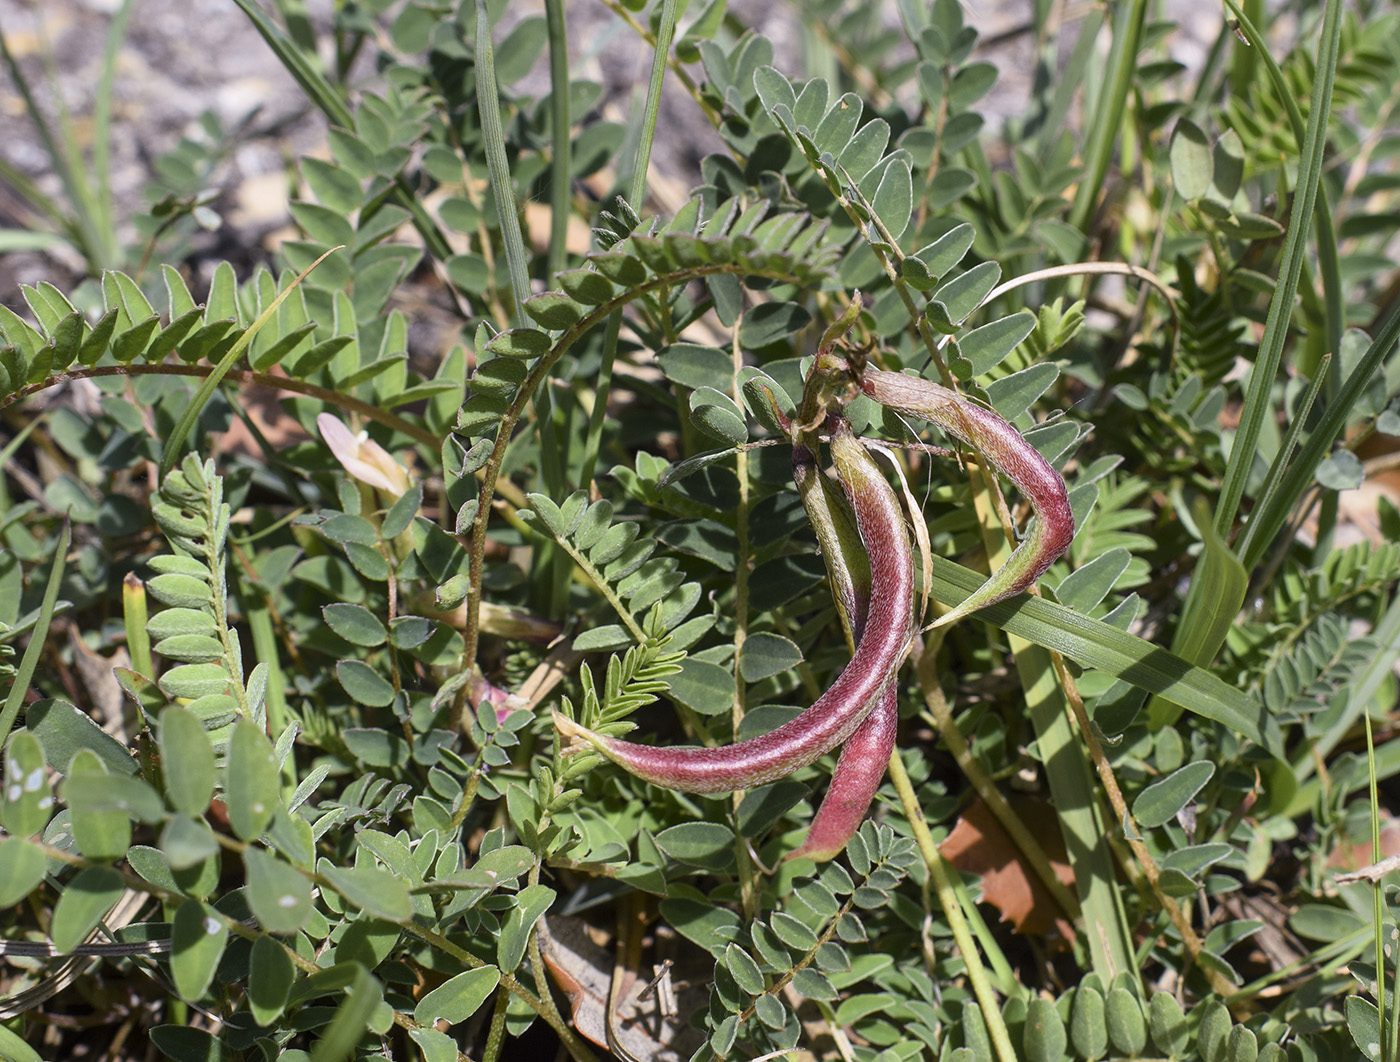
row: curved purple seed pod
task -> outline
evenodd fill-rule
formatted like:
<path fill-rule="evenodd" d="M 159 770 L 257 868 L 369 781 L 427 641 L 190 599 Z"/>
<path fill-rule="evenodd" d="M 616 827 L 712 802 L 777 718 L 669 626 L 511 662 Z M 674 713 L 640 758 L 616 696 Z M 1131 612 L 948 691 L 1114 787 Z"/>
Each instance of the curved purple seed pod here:
<path fill-rule="evenodd" d="M 757 786 L 777 779 L 807 765 L 849 738 L 889 689 L 910 642 L 913 623 L 913 561 L 901 510 L 894 492 L 862 445 L 843 426 L 831 440 L 833 461 L 853 509 L 865 551 L 869 556 L 873 583 L 867 625 L 846 668 L 825 694 L 795 719 L 758 738 L 716 748 L 659 748 L 604 737 L 555 712 L 555 726 L 575 746 L 586 743 L 632 774 L 663 787 L 698 793 L 718 793 Z"/>
<path fill-rule="evenodd" d="M 811 824 L 803 844 L 785 855 L 783 859 L 809 858 L 818 862 L 830 860 L 839 855 L 865 820 L 871 804 L 883 780 L 895 745 L 898 726 L 898 701 L 896 689 L 892 685 L 846 743 L 842 751 L 827 791 Z"/>
<path fill-rule="evenodd" d="M 849 648 L 853 651 L 863 629 L 869 602 L 871 583 L 870 565 L 848 504 L 840 492 L 821 471 L 816 451 L 803 440 L 794 441 L 791 461 L 793 478 L 818 541 Z"/>
<path fill-rule="evenodd" d="M 1032 530 L 1002 566 L 976 591 L 932 625 L 941 626 L 1026 589 L 1067 549 L 1074 535 L 1074 521 L 1064 480 L 1045 458 L 1009 423 L 999 415 L 930 380 L 895 372 L 867 369 L 859 376 L 862 390 L 881 405 L 900 413 L 928 420 L 960 440 L 979 449 L 995 467 L 1006 475 L 1029 501 L 1037 516 Z"/>
<path fill-rule="evenodd" d="M 839 855 L 864 820 L 883 778 L 896 741 L 898 721 L 897 691 L 891 686 L 845 744 L 829 785 L 802 845 L 785 855 L 786 860 L 806 857 L 821 862 Z M 792 460 L 793 476 L 822 551 L 841 619 L 851 645 L 860 637 L 865 624 L 871 587 L 870 567 L 846 502 L 820 471 L 815 452 L 801 440 L 794 443 Z"/>

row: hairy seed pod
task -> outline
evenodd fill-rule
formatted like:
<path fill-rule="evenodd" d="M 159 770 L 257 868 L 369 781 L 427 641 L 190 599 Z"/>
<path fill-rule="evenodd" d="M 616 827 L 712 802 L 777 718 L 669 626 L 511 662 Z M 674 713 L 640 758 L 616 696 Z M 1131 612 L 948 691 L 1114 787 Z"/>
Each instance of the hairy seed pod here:
<path fill-rule="evenodd" d="M 844 745 L 829 785 L 802 845 L 787 854 L 784 859 L 808 858 L 821 862 L 838 856 L 863 822 L 881 783 L 894 748 L 898 723 L 897 694 L 893 684 Z M 868 611 L 871 583 L 870 567 L 846 500 L 820 471 L 815 452 L 801 440 L 794 444 L 792 460 L 793 476 L 822 551 L 841 621 L 852 647 L 863 631 Z"/>
<path fill-rule="evenodd" d="M 832 859 L 840 854 L 865 820 L 871 804 L 885 776 L 888 764 L 895 747 L 898 725 L 898 699 L 893 684 L 848 740 L 842 750 L 827 790 L 802 845 L 785 855 L 784 860 L 807 858 L 820 862 Z"/>
<path fill-rule="evenodd" d="M 659 748 L 604 737 L 555 712 L 555 725 L 574 747 L 591 746 L 633 775 L 667 788 L 700 793 L 726 792 L 765 784 L 804 767 L 849 738 L 886 693 L 907 650 L 912 632 L 913 562 L 903 515 L 895 494 L 863 446 L 841 425 L 831 441 L 832 456 L 843 488 L 854 511 L 863 546 L 870 559 L 872 590 L 867 623 L 848 665 L 827 692 L 797 718 L 760 737 L 718 748 Z"/>
<path fill-rule="evenodd" d="M 1074 535 L 1074 522 L 1063 478 L 1017 430 L 1001 416 L 925 378 L 869 368 L 859 375 L 862 391 L 883 406 L 900 413 L 929 421 L 963 442 L 977 448 L 1000 471 L 1010 479 L 1030 503 L 1037 517 L 1032 530 L 1007 561 L 980 588 L 935 623 L 938 627 L 1022 591 L 1035 582 L 1068 547 Z"/>

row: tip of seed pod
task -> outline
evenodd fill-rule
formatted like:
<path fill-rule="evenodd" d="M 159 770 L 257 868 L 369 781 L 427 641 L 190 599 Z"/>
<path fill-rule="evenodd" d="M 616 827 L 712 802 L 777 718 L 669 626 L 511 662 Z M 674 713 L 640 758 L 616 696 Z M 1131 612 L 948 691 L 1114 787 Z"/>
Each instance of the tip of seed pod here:
<path fill-rule="evenodd" d="M 808 847 L 804 845 L 785 854 L 782 858 L 782 862 L 786 863 L 799 859 L 807 859 L 819 864 L 836 858 L 844 850 L 844 846 L 833 850 L 828 847 Z"/>
<path fill-rule="evenodd" d="M 927 631 L 946 626 L 964 617 L 968 613 L 960 608 L 955 608 L 925 626 L 923 630 Z"/>

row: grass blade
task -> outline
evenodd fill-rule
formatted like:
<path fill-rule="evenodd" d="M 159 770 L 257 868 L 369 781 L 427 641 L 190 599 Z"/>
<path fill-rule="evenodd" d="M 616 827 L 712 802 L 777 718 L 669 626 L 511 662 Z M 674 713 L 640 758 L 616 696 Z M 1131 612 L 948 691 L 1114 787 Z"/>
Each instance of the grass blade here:
<path fill-rule="evenodd" d="M 1400 304 L 1396 304 L 1383 321 L 1378 332 L 1335 398 L 1325 406 L 1318 424 L 1314 427 L 1267 509 L 1262 508 L 1250 523 L 1258 523 L 1258 530 L 1251 537 L 1241 557 L 1247 568 L 1252 569 L 1263 555 L 1286 521 L 1293 507 L 1312 483 L 1316 468 L 1328 454 L 1333 443 L 1345 427 L 1348 414 L 1372 380 L 1400 337 Z"/>
<path fill-rule="evenodd" d="M 1117 142 L 1127 101 L 1132 92 L 1132 85 L 1147 7 L 1145 0 L 1128 0 L 1117 6 L 1112 31 L 1112 41 L 1107 62 L 1107 79 L 1096 101 L 1087 144 L 1084 150 L 1085 168 L 1068 217 L 1069 223 L 1083 232 L 1088 229 Z"/>
<path fill-rule="evenodd" d="M 551 91 L 552 149 L 551 180 L 551 229 L 548 266 L 551 276 L 565 268 L 567 261 L 567 234 L 571 203 L 571 128 L 566 21 L 563 0 L 545 0 L 548 33 Z"/>
<path fill-rule="evenodd" d="M 681 6 L 678 0 L 663 0 L 660 23 L 655 47 L 636 158 L 628 187 L 628 202 L 640 212 L 646 191 L 649 162 L 659 110 L 667 57 L 670 51 Z M 589 423 L 579 483 L 586 486 L 592 480 L 601 446 L 601 436 L 606 414 L 606 399 L 610 386 L 621 323 L 620 311 L 610 319 L 605 337 L 604 351 L 597 382 L 597 395 Z"/>
<path fill-rule="evenodd" d="M 1269 309 L 1264 333 L 1250 378 L 1239 425 L 1231 450 L 1215 516 L 1215 526 L 1220 535 L 1228 537 L 1245 490 L 1265 418 L 1273 415 L 1272 392 L 1290 322 L 1293 304 L 1306 254 L 1307 236 L 1315 210 L 1338 57 L 1341 25 L 1341 0 L 1328 0 L 1319 49 L 1317 68 L 1279 278 Z"/>
<path fill-rule="evenodd" d="M 0 715 L 0 747 L 4 746 L 17 717 L 41 657 L 55 610 L 65 567 L 66 556 L 71 539 L 71 524 L 65 516 L 55 551 L 54 560 L 42 601 L 40 613 L 31 633 L 29 642 Z"/>
<path fill-rule="evenodd" d="M 1276 724 L 1267 717 L 1261 705 L 1241 691 L 1212 674 L 1151 643 L 1055 603 L 1024 595 L 982 609 L 976 616 L 1016 636 L 1058 652 L 1084 666 L 1104 671 L 1199 715 L 1231 727 L 1275 754 L 1282 748 Z M 940 601 L 955 605 L 983 583 L 984 577 L 952 561 L 935 556 L 931 594 Z"/>
<path fill-rule="evenodd" d="M 513 291 L 517 321 L 526 321 L 522 303 L 531 296 L 527 251 L 524 244 L 502 126 L 489 12 L 485 0 L 477 0 L 476 49 L 476 81 L 479 111 L 490 183 L 494 195 L 507 269 Z M 540 469 L 545 493 L 552 498 L 563 498 L 567 491 L 561 449 L 555 430 L 549 376 L 541 380 L 532 397 L 540 439 Z M 537 561 L 549 577 L 533 581 L 547 615 L 553 617 L 562 614 L 563 599 L 567 591 L 568 570 L 566 556 L 551 545 L 538 551 Z"/>
<path fill-rule="evenodd" d="M 1185 605 L 1173 639 L 1172 651 L 1193 665 L 1209 665 L 1223 643 L 1243 603 L 1248 587 L 1248 576 L 1245 568 L 1211 524 L 1209 508 L 1204 499 L 1199 499 L 1194 514 L 1204 547 L 1198 571 L 1193 578 Z M 1180 713 L 1180 706 L 1166 701 L 1160 695 L 1153 697 L 1148 706 L 1149 727 L 1154 730 L 1172 724 Z"/>

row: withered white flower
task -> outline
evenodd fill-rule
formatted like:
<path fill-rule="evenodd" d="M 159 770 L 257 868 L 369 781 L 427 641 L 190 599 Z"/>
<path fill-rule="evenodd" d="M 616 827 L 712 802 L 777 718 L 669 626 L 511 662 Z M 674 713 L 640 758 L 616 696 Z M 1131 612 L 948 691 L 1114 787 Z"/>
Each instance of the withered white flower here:
<path fill-rule="evenodd" d="M 339 419 L 332 414 L 322 413 L 317 416 L 317 424 L 324 440 L 332 453 L 350 476 L 364 483 L 398 498 L 410 488 L 410 478 L 407 470 L 377 443 L 368 438 L 366 431 L 355 434 Z"/>

